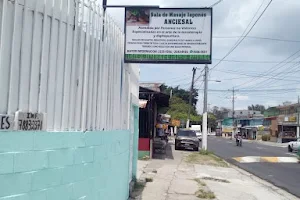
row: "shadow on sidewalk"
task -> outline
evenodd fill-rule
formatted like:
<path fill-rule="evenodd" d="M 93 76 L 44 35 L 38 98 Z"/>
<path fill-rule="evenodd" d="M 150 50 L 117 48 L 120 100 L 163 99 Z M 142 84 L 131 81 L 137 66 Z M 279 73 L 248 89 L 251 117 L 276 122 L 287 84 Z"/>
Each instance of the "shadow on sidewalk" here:
<path fill-rule="evenodd" d="M 129 200 L 141 199 L 141 196 L 143 192 L 145 187 L 146 187 L 146 182 L 138 181 L 136 182 L 135 183 L 135 184 L 133 188 L 133 191 L 131 191 L 129 196 Z"/>
<path fill-rule="evenodd" d="M 173 144 L 169 142 L 168 142 L 166 146 L 166 150 L 165 153 L 161 151 L 154 151 L 153 154 L 152 159 L 157 159 L 161 160 L 170 159 L 174 160 L 174 158 L 172 150 L 172 146 Z"/>

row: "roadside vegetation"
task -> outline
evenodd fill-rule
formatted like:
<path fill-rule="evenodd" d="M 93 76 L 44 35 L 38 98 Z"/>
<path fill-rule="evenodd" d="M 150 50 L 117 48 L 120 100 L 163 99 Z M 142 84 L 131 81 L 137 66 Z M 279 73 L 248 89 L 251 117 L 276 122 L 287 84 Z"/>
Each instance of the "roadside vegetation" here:
<path fill-rule="evenodd" d="M 202 186 L 206 186 L 206 182 L 205 184 L 201 179 L 197 178 L 193 179 L 200 185 Z"/>
<path fill-rule="evenodd" d="M 186 162 L 192 164 L 209 165 L 217 167 L 229 167 L 229 165 L 222 159 L 218 157 L 212 152 L 204 150 L 200 150 L 200 152 L 197 152 L 189 154 L 185 159 Z"/>
<path fill-rule="evenodd" d="M 196 193 L 196 195 L 198 198 L 205 199 L 214 199 L 216 198 L 214 193 L 211 191 L 207 191 L 203 189 L 199 189 Z"/>
<path fill-rule="evenodd" d="M 225 179 L 221 179 L 212 177 L 205 177 L 201 178 L 204 180 L 208 180 L 218 182 L 227 183 L 231 183 L 229 181 Z"/>
<path fill-rule="evenodd" d="M 264 134 L 266 135 L 262 135 L 262 141 L 270 141 L 271 137 L 271 135 L 269 134 Z"/>
<path fill-rule="evenodd" d="M 138 159 L 141 160 L 147 161 L 151 158 L 149 156 L 145 156 L 141 158 Z"/>
<path fill-rule="evenodd" d="M 206 188 L 206 184 L 200 179 L 197 178 L 193 180 L 198 183 L 199 188 L 195 194 L 197 198 L 204 199 L 215 199 L 215 195 L 212 191 L 211 192 L 207 186 Z"/>

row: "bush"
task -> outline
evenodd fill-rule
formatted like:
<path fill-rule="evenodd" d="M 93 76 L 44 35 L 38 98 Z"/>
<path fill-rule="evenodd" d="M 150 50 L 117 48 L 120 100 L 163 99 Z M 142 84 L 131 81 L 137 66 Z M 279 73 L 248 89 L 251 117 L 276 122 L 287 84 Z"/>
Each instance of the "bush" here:
<path fill-rule="evenodd" d="M 270 134 L 266 134 L 262 136 L 262 141 L 270 141 L 271 137 L 271 135 Z"/>

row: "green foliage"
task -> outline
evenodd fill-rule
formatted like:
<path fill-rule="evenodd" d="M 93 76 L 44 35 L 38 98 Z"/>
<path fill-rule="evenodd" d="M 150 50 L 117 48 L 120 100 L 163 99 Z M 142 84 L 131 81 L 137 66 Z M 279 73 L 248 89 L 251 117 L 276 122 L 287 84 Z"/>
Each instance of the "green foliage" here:
<path fill-rule="evenodd" d="M 212 113 L 216 118 L 217 119 L 224 119 L 224 115 L 230 111 L 229 109 L 222 107 L 220 108 L 216 106 L 215 105 L 212 109 Z"/>
<path fill-rule="evenodd" d="M 183 100 L 186 104 L 189 104 L 190 91 L 188 90 L 183 89 L 179 88 L 179 86 L 174 87 L 170 87 L 163 84 L 161 87 L 162 92 L 166 93 L 167 94 L 171 94 L 171 90 L 172 92 L 172 96 L 174 96 L 178 97 Z M 192 105 L 195 109 L 198 99 L 198 90 L 196 89 L 194 89 L 192 93 Z"/>
<path fill-rule="evenodd" d="M 188 116 L 189 109 L 190 107 L 190 120 L 193 122 L 202 122 L 202 116 L 197 113 L 196 106 L 198 99 L 197 100 L 198 95 L 198 91 L 194 90 L 192 94 L 192 106 L 189 106 L 189 98 L 190 94 L 188 90 L 180 89 L 179 86 L 175 87 L 170 87 L 162 84 L 161 89 L 162 91 L 167 94 L 171 94 L 172 92 L 172 98 L 170 98 L 170 101 L 169 108 L 163 108 L 159 110 L 162 113 L 166 113 L 170 115 L 171 115 L 172 119 L 181 120 L 187 120 Z M 208 126 L 212 128 L 214 130 L 216 127 L 216 121 L 217 119 L 214 113 L 209 113 L 208 118 Z"/>
<path fill-rule="evenodd" d="M 262 140 L 265 141 L 270 141 L 271 137 L 271 135 L 269 134 L 264 134 L 266 135 L 262 135 Z"/>
<path fill-rule="evenodd" d="M 184 100 L 177 96 L 173 96 L 170 100 L 170 103 L 169 108 L 167 112 L 170 116 L 171 114 L 172 119 L 182 120 L 186 120 L 188 117 L 189 106 L 190 108 L 191 114 L 191 120 L 194 121 L 200 121 L 201 119 L 201 118 L 197 113 L 196 109 L 193 106 L 190 107 L 189 104 L 187 104 Z"/>
<path fill-rule="evenodd" d="M 250 106 L 248 106 L 248 110 L 262 111 L 260 112 L 263 114 L 265 110 L 266 110 L 264 105 L 258 105 L 260 104 L 253 105 L 253 104 Z"/>

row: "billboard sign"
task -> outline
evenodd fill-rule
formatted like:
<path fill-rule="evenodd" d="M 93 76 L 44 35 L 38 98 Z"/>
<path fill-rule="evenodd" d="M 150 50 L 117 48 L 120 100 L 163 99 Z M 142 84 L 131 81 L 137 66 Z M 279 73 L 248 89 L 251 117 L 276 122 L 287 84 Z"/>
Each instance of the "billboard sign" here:
<path fill-rule="evenodd" d="M 187 8 L 183 9 L 177 8 L 174 9 L 166 8 L 132 7 L 126 7 L 125 22 L 125 63 L 169 63 L 192 64 L 211 64 L 212 40 L 212 8 Z"/>

